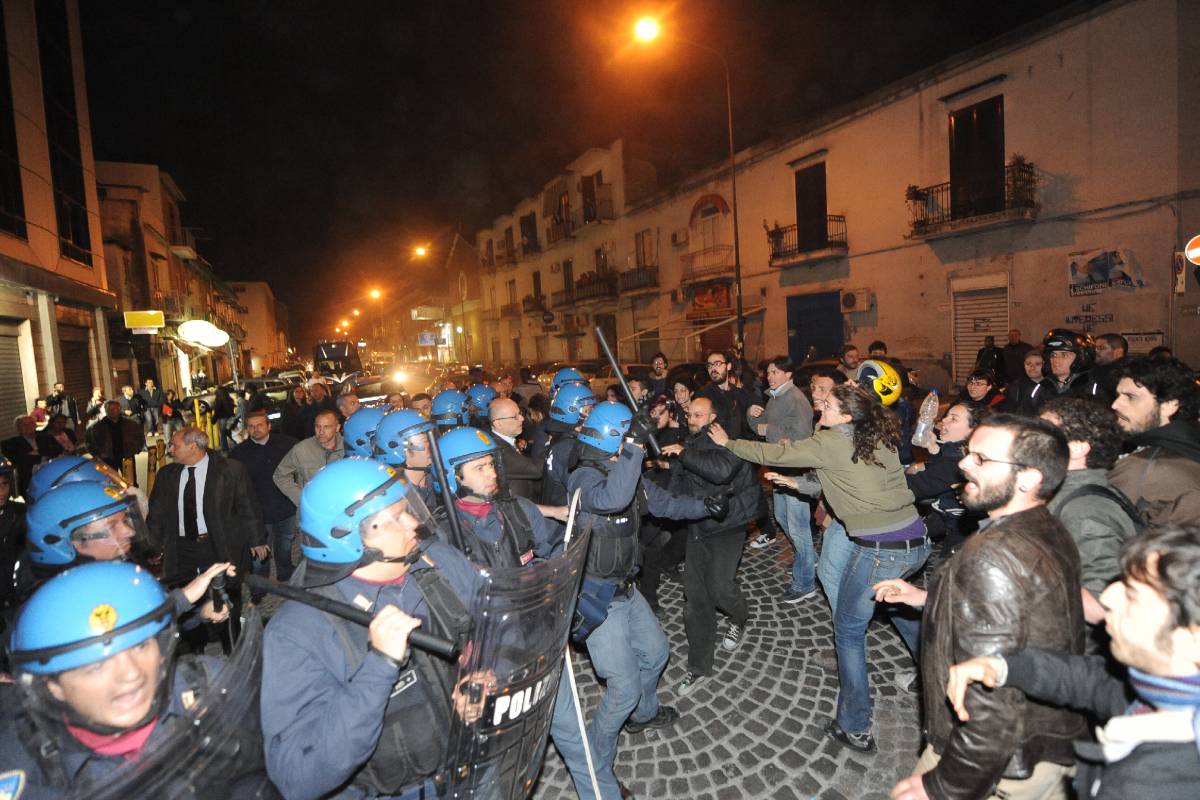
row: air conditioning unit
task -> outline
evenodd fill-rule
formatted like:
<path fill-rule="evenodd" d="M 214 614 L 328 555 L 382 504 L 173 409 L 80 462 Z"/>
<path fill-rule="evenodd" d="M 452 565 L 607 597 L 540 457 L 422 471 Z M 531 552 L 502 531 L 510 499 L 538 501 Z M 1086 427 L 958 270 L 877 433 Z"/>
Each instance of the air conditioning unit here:
<path fill-rule="evenodd" d="M 841 309 L 842 313 L 847 313 L 862 312 L 870 310 L 873 302 L 873 292 L 869 289 L 855 289 L 853 290 L 844 290 L 841 294 Z"/>
<path fill-rule="evenodd" d="M 689 230 L 687 227 L 683 227 L 672 232 L 671 237 L 671 245 L 678 247 L 687 246 L 689 239 Z"/>

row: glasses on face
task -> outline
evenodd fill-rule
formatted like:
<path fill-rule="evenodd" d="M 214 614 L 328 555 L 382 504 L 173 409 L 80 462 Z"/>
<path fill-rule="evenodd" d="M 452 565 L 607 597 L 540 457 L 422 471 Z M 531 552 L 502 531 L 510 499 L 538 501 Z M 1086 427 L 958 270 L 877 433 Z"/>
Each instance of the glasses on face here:
<path fill-rule="evenodd" d="M 494 418 L 493 422 L 513 419 L 516 420 L 523 419 L 523 415 L 519 414 L 518 415 L 514 415 Z"/>
<path fill-rule="evenodd" d="M 707 367 L 711 368 L 715 367 L 724 366 L 727 362 L 723 360 L 717 361 L 710 361 L 706 362 Z"/>
<path fill-rule="evenodd" d="M 967 386 L 985 386 L 989 385 L 989 381 L 982 379 L 972 379 L 967 382 Z"/>
<path fill-rule="evenodd" d="M 1025 468 L 1028 466 L 1020 462 L 990 458 L 976 452 L 967 450 L 965 458 L 969 459 L 975 466 L 980 467 L 987 463 L 996 463 Z"/>

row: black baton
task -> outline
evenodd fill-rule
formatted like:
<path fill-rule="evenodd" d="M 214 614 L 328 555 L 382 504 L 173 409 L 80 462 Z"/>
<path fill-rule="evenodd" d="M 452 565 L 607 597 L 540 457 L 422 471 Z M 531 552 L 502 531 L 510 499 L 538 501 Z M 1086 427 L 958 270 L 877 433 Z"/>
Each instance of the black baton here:
<path fill-rule="evenodd" d="M 361 609 L 285 584 L 274 583 L 268 578 L 251 574 L 246 576 L 244 580 L 248 586 L 288 598 L 363 626 L 369 626 L 375 616 Z M 457 644 L 438 636 L 415 629 L 410 632 L 408 640 L 411 646 L 447 660 L 454 660 L 459 654 L 459 648 Z"/>
<path fill-rule="evenodd" d="M 601 328 L 597 325 L 595 332 L 599 345 L 611 366 L 626 399 L 635 413 L 640 409 L 630 390 L 620 367 L 605 338 Z M 661 449 L 654 435 L 650 434 L 647 443 L 652 454 L 656 457 L 662 457 Z"/>

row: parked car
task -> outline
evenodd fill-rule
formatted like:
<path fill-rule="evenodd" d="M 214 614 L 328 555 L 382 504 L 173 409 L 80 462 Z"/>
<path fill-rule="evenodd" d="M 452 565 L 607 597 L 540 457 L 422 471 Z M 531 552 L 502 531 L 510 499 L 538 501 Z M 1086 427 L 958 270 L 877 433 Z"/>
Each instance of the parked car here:
<path fill-rule="evenodd" d="M 597 399 L 601 400 L 605 399 L 605 394 L 608 387 L 619 383 L 610 364 L 604 364 L 589 377 L 589 385 Z M 640 379 L 648 378 L 652 371 L 652 365 L 635 363 L 633 364 L 622 364 L 623 374 L 627 377 L 634 377 Z"/>

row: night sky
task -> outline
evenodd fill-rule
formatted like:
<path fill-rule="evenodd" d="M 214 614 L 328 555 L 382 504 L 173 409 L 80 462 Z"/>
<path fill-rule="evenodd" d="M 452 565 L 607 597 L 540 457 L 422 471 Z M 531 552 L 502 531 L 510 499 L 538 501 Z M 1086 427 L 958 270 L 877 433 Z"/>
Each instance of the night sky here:
<path fill-rule="evenodd" d="M 651 49 L 630 45 L 629 28 L 639 14 L 658 11 L 683 36 L 727 52 L 733 76 L 735 131 L 739 148 L 1067 4 L 1061 0 L 1013 0 L 985 3 L 936 0 L 805 2 L 782 0 L 681 0 L 672 4 L 541 2 L 245 0 L 224 2 L 119 2 L 80 0 L 93 141 L 97 159 L 154 163 L 171 173 L 188 198 L 182 216 L 218 273 L 227 279 L 266 280 L 291 309 L 292 333 L 301 349 L 375 285 L 396 285 L 413 242 L 434 240 L 457 227 L 467 236 L 543 185 L 581 151 L 623 137 L 657 165 L 661 184 L 725 156 L 724 88 L 719 62 L 702 52 L 663 41 Z"/>

